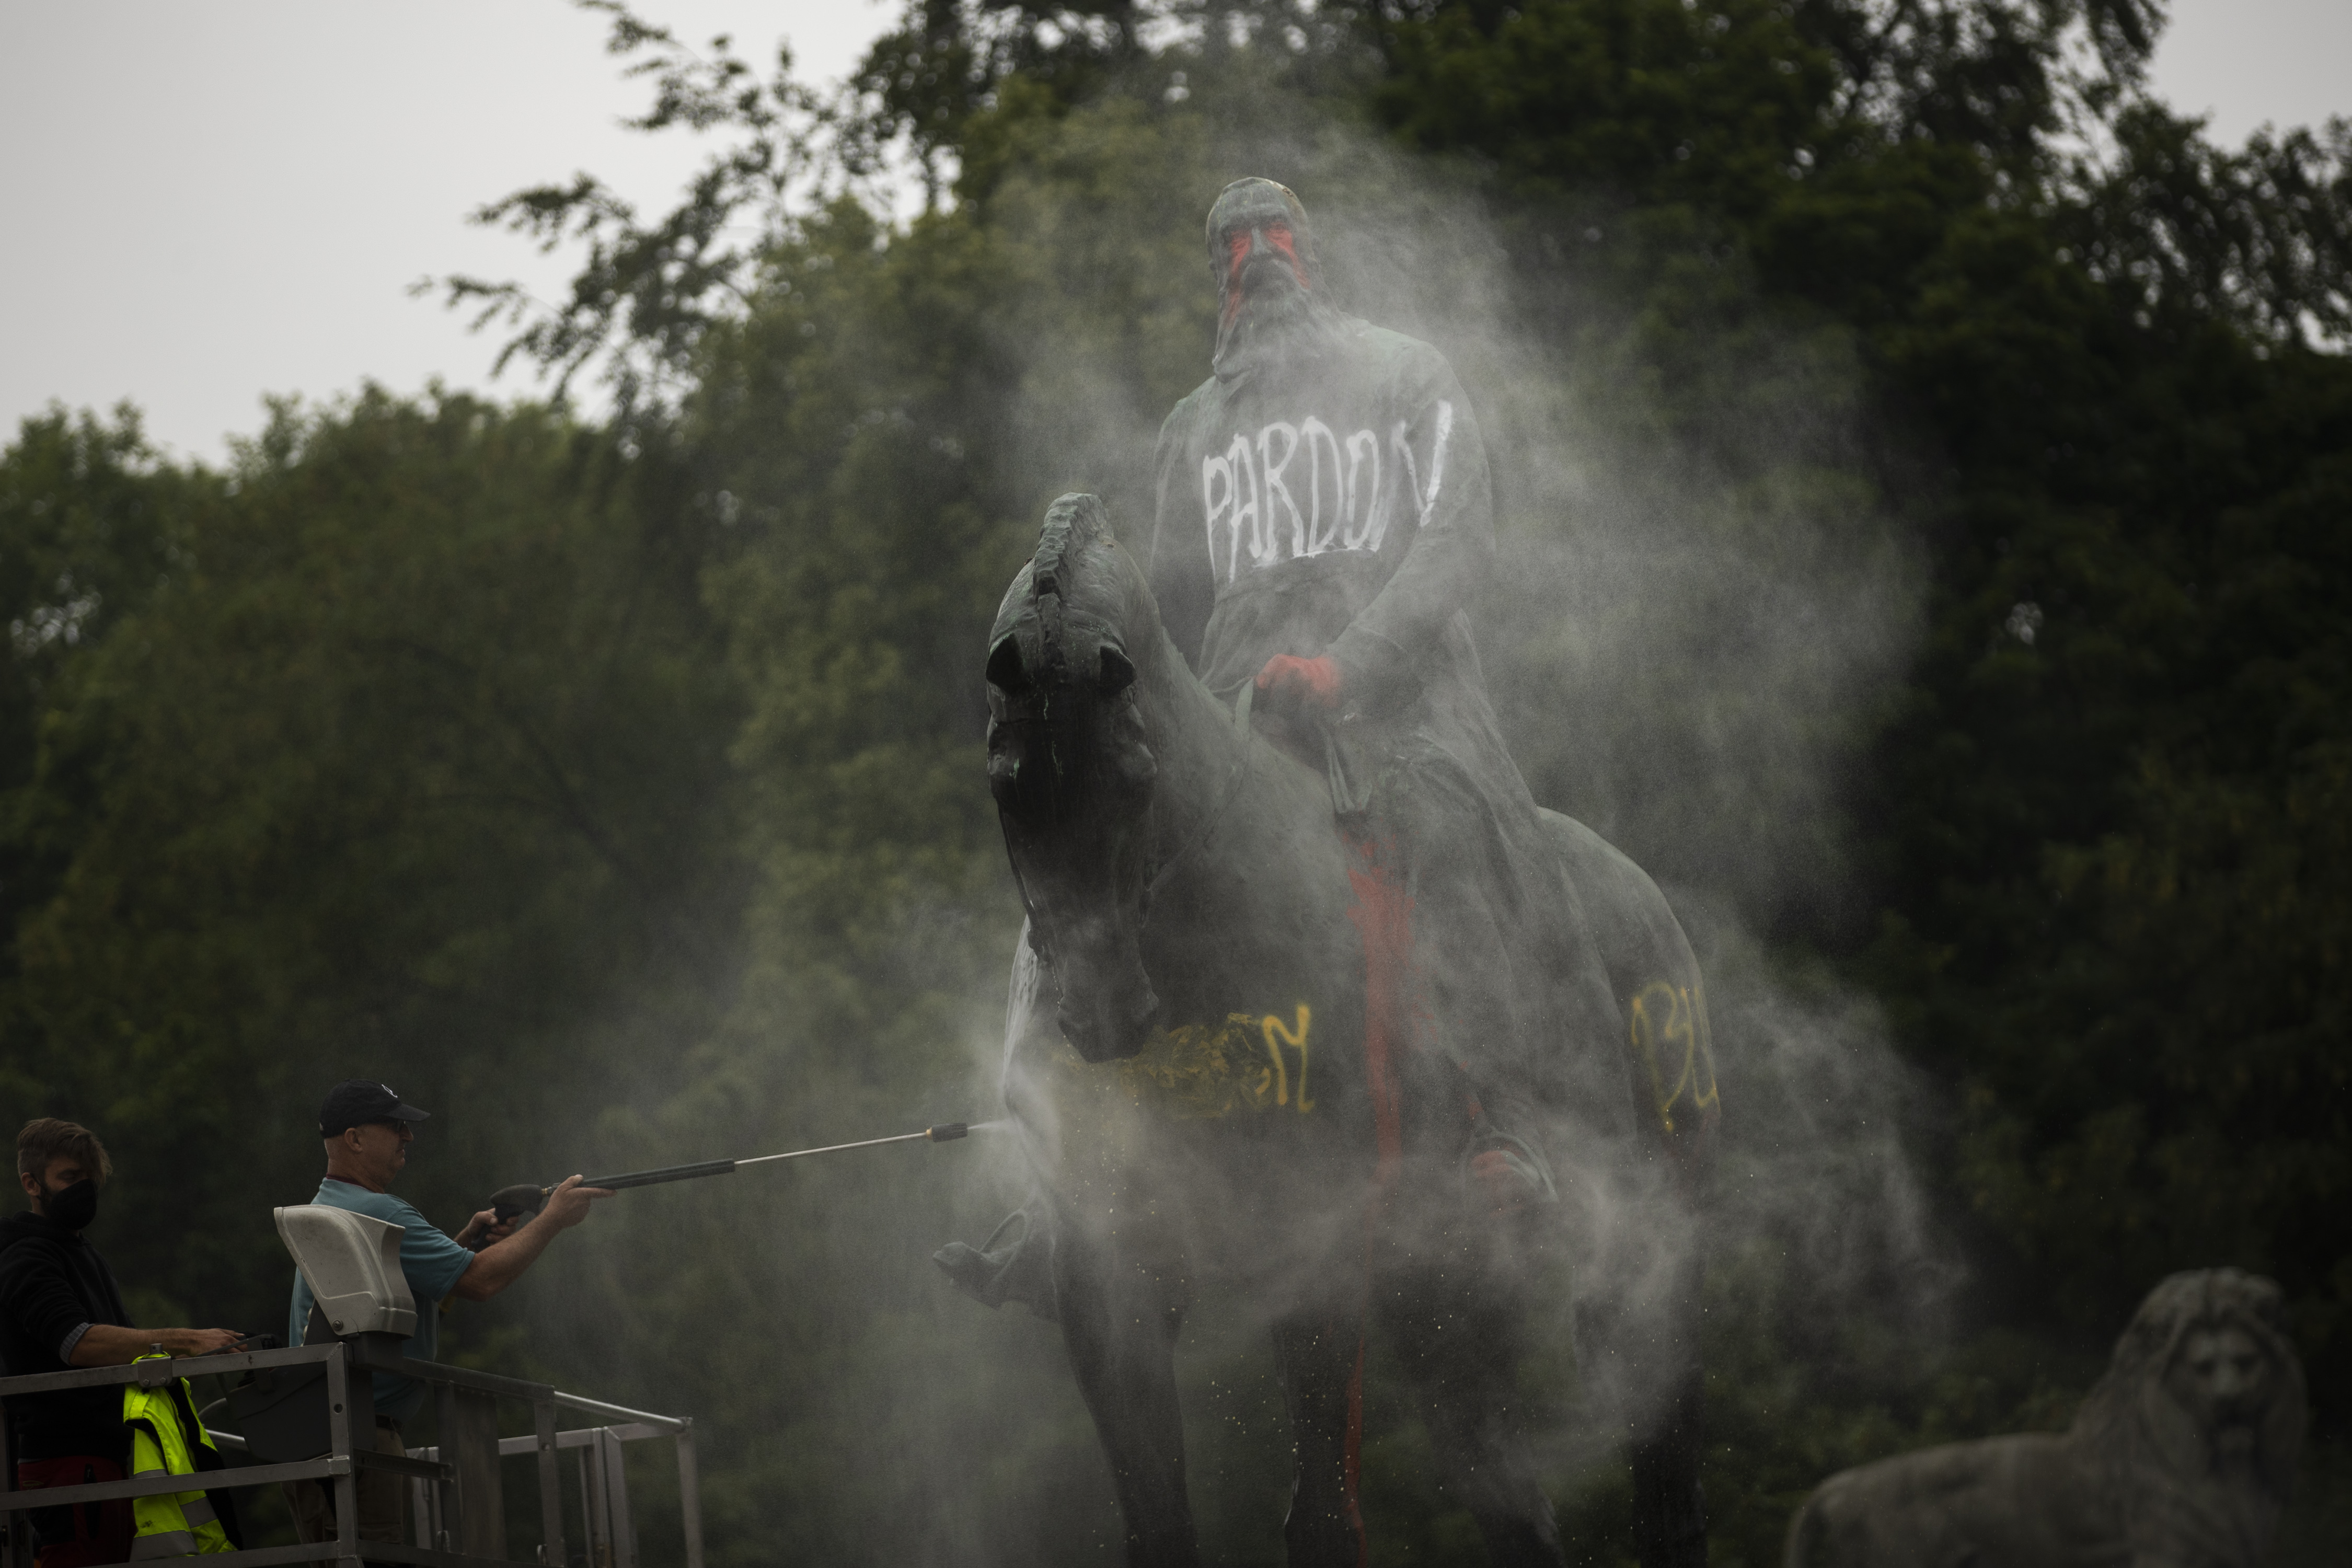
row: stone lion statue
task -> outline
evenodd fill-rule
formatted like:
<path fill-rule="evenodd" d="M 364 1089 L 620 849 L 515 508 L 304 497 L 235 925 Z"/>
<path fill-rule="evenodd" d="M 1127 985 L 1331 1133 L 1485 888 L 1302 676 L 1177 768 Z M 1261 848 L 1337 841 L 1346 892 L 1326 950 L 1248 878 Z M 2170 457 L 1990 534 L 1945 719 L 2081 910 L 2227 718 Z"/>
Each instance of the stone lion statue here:
<path fill-rule="evenodd" d="M 2303 1373 L 2284 1330 L 2281 1293 L 2273 1282 L 2228 1268 L 2172 1275 L 2147 1298 L 2116 1346 L 2110 1367 L 2063 1435 L 2017 1435 L 1938 1447 L 1843 1471 L 1822 1483 L 1796 1512 L 1786 1541 L 1787 1568 L 2252 1568 L 2263 1559 L 2293 1479 L 2306 1416 Z"/>

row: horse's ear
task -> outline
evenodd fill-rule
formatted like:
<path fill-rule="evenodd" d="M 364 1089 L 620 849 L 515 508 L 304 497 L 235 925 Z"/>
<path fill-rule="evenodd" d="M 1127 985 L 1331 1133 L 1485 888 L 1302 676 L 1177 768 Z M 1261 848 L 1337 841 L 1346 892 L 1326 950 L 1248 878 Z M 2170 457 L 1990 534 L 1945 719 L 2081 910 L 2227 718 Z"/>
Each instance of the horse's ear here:
<path fill-rule="evenodd" d="M 1136 679 L 1135 668 L 1123 651 L 1107 644 L 1100 649 L 1097 685 L 1098 693 L 1104 696 L 1114 696 L 1127 689 Z"/>
<path fill-rule="evenodd" d="M 1024 689 L 1028 683 L 1016 635 L 1008 634 L 999 641 L 990 653 L 985 670 L 985 679 L 990 685 L 1008 693 Z"/>

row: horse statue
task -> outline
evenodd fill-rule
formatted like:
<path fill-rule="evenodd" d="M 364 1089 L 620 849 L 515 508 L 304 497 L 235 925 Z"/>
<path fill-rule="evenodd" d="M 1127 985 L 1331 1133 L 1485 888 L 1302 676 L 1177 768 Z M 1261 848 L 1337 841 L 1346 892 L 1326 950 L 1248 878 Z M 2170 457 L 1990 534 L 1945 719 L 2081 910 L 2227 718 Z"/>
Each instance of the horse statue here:
<path fill-rule="evenodd" d="M 1172 1356 L 1196 1277 L 1232 1280 L 1267 1319 L 1297 1452 L 1285 1543 L 1293 1568 L 1367 1561 L 1358 1493 L 1366 1337 L 1374 1325 L 1404 1370 L 1451 1498 L 1468 1508 L 1496 1563 L 1560 1563 L 1557 1527 L 1538 1477 L 1515 1377 L 1549 1276 L 1533 1263 L 1557 1247 L 1570 1262 L 1580 1382 L 1629 1391 L 1637 1546 L 1645 1568 L 1705 1563 L 1696 1475 L 1696 1249 L 1684 1194 L 1717 1115 L 1703 992 L 1692 949 L 1652 880 L 1587 827 L 1548 811 L 1543 823 L 1587 928 L 1560 937 L 1596 948 L 1623 1012 L 1624 1041 L 1561 1040 L 1562 1070 L 1542 1108 L 1561 1179 L 1557 1201 L 1498 1208 L 1462 1165 L 1464 1095 L 1452 1064 L 1414 1047 L 1405 922 L 1395 897 L 1339 829 L 1326 774 L 1258 732 L 1245 686 L 1230 707 L 1198 681 L 1164 630 L 1145 578 L 1091 495 L 1055 501 L 1034 557 L 1011 584 L 989 639 L 988 774 L 1028 920 L 1013 966 L 1002 1091 L 1037 1194 L 982 1249 L 951 1244 L 938 1259 L 961 1287 L 992 1304 L 1016 1299 L 1057 1322 L 1115 1482 L 1131 1564 L 1197 1563 Z"/>

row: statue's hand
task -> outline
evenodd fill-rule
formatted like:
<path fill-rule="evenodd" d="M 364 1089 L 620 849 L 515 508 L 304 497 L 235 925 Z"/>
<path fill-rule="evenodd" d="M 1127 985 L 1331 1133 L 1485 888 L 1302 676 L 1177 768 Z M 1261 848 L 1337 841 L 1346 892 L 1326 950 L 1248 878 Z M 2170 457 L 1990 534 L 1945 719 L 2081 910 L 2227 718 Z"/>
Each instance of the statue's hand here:
<path fill-rule="evenodd" d="M 1256 689 L 1275 710 L 1296 710 L 1335 711 L 1340 703 L 1341 668 L 1328 655 L 1309 658 L 1280 654 L 1269 659 L 1255 676 Z"/>

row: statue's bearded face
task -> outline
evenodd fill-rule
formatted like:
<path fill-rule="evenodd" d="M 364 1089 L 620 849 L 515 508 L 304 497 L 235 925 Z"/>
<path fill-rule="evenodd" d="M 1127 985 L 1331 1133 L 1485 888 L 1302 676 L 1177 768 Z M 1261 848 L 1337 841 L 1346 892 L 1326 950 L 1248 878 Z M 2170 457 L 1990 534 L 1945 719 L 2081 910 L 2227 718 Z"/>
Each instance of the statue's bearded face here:
<path fill-rule="evenodd" d="M 1279 203 L 1251 204 L 1260 209 L 1240 214 L 1224 227 L 1221 239 L 1224 268 L 1220 280 L 1223 319 L 1229 323 L 1245 304 L 1306 291 L 1311 283 L 1300 254 L 1298 237 L 1288 213 Z"/>
<path fill-rule="evenodd" d="M 1220 293 L 1218 358 L 1222 372 L 1229 351 L 1241 346 L 1245 355 L 1284 354 L 1319 327 L 1328 331 L 1331 311 L 1320 298 L 1321 273 L 1303 205 L 1288 189 L 1270 180 L 1249 179 L 1228 187 L 1213 208 L 1207 226 L 1209 259 Z"/>

